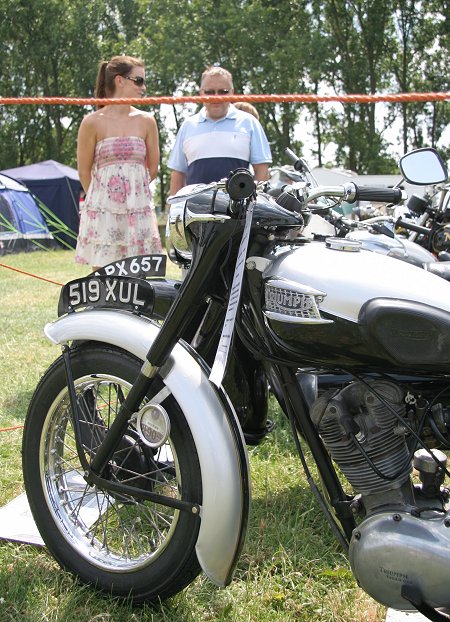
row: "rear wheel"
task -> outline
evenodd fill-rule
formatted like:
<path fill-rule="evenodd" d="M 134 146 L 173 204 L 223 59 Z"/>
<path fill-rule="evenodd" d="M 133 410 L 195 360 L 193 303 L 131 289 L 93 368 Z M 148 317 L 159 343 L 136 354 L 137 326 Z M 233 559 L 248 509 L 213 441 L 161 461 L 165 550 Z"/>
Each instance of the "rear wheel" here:
<path fill-rule="evenodd" d="M 190 583 L 200 571 L 195 551 L 200 519 L 189 511 L 179 510 L 126 494 L 88 485 L 77 453 L 68 390 L 61 356 L 48 370 L 37 387 L 29 408 L 23 436 L 23 472 L 27 495 L 36 524 L 46 545 L 60 564 L 77 575 L 80 579 L 116 596 L 130 597 L 137 601 L 162 599 L 174 594 Z M 132 420 L 110 463 L 107 477 L 112 481 L 198 504 L 202 501 L 201 472 L 195 445 L 187 422 L 180 406 L 159 378 L 151 391 L 170 420 L 170 432 L 165 442 L 155 450 L 142 441 Z M 71 361 L 80 419 L 81 435 L 86 457 L 90 461 L 113 421 L 141 366 L 140 361 L 124 351 L 98 344 L 87 344 L 72 351 Z"/>

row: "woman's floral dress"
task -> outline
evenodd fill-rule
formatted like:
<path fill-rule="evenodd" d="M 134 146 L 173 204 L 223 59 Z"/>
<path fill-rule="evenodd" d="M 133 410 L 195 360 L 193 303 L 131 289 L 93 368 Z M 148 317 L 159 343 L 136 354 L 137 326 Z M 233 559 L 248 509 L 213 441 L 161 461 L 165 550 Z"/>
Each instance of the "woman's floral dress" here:
<path fill-rule="evenodd" d="M 162 249 L 152 197 L 149 185 L 150 181 L 145 161 L 146 147 L 144 139 L 134 136 L 129 137 L 110 137 L 99 141 L 96 146 L 91 181 L 84 203 L 80 211 L 80 224 L 75 258 L 78 263 L 99 267 L 129 256 L 159 253 Z"/>

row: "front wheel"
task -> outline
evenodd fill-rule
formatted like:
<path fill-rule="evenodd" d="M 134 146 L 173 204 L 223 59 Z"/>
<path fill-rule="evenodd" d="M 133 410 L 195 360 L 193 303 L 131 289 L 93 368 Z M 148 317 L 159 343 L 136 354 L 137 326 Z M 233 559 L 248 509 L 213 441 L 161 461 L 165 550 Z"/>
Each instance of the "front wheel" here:
<path fill-rule="evenodd" d="M 131 598 L 136 602 L 164 599 L 176 593 L 194 580 L 200 570 L 195 551 L 200 518 L 187 511 L 175 509 L 133 496 L 88 485 L 76 449 L 72 415 L 63 361 L 61 356 L 48 370 L 39 383 L 29 407 L 23 435 L 23 475 L 30 507 L 43 540 L 60 565 L 81 579 L 114 596 Z M 194 441 L 181 407 L 160 380 L 156 378 L 151 395 L 159 394 L 159 402 L 170 420 L 170 433 L 164 443 L 156 449 L 143 442 L 132 419 L 109 464 L 108 477 L 112 481 L 198 504 L 202 501 L 201 471 Z M 141 362 L 130 354 L 112 347 L 92 343 L 72 349 L 71 359 L 80 423 L 82 441 L 86 457 L 90 462 L 113 421 L 141 366 Z"/>

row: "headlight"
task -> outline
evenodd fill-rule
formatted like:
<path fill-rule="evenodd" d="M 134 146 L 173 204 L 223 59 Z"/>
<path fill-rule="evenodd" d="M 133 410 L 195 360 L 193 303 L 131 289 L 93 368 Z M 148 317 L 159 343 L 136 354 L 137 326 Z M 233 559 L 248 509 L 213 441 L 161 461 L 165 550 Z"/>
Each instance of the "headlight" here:
<path fill-rule="evenodd" d="M 169 258 L 175 263 L 180 265 L 184 265 L 191 262 L 192 256 L 191 238 L 189 233 L 185 227 L 185 218 L 186 198 L 184 197 L 179 201 L 171 203 L 166 226 L 166 247 Z"/>

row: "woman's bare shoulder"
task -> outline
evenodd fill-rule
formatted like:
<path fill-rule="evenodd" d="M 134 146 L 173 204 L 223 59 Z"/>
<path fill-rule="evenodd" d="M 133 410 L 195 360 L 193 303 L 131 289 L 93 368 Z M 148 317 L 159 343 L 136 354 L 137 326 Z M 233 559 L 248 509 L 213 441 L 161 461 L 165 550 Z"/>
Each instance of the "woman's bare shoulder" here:
<path fill-rule="evenodd" d="M 81 126 L 91 129 L 97 127 L 102 120 L 103 114 L 102 110 L 100 109 L 87 114 L 82 120 Z"/>
<path fill-rule="evenodd" d="M 130 113 L 130 115 L 134 118 L 141 120 L 146 123 L 150 123 L 155 122 L 155 119 L 153 114 L 149 112 L 140 110 L 133 107 L 132 106 Z"/>

